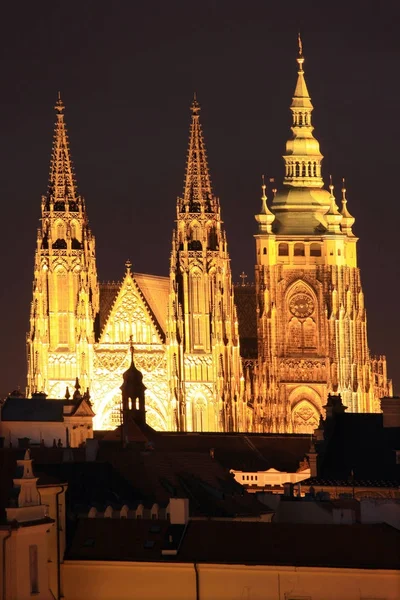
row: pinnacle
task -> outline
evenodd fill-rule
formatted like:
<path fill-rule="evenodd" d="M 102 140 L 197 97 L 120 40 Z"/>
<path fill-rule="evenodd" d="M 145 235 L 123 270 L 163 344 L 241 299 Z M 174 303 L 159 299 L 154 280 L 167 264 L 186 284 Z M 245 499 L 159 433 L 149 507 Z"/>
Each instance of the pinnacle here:
<path fill-rule="evenodd" d="M 53 198 L 53 202 L 75 201 L 77 196 L 72 164 L 69 147 L 67 131 L 64 120 L 64 105 L 61 99 L 60 93 L 58 93 L 58 98 L 55 107 L 57 115 L 57 120 L 55 125 L 53 147 L 52 152 L 48 191 L 48 195 Z"/>
<path fill-rule="evenodd" d="M 190 135 L 186 170 L 184 194 L 184 203 L 190 205 L 194 203 L 199 204 L 203 203 L 212 196 L 212 192 L 207 160 L 207 155 L 203 138 L 202 130 L 199 118 L 200 107 L 195 94 L 191 105 L 192 119 L 190 130 Z"/>

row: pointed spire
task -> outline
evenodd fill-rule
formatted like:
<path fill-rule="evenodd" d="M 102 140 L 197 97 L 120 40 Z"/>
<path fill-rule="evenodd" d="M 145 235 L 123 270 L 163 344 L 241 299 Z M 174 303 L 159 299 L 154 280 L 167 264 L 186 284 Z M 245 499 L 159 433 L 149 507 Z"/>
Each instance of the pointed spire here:
<path fill-rule="evenodd" d="M 319 188 L 323 186 L 323 181 L 321 175 L 321 162 L 323 157 L 320 151 L 318 142 L 313 135 L 313 127 L 311 121 L 311 115 L 313 108 L 305 79 L 303 66 L 304 62 L 302 39 L 298 33 L 298 54 L 297 58 L 298 68 L 298 76 L 291 107 L 293 122 L 292 126 L 293 138 L 286 143 L 286 153 L 284 157 L 286 170 L 284 184 L 297 187 L 312 187 Z"/>
<path fill-rule="evenodd" d="M 58 92 L 58 97 L 55 106 L 57 120 L 55 126 L 50 171 L 48 190 L 48 196 L 55 202 L 76 201 L 77 197 L 76 184 L 73 173 L 72 161 L 71 160 L 67 132 L 64 120 L 64 105 L 61 98 L 60 92 Z"/>
<path fill-rule="evenodd" d="M 271 233 L 271 228 L 272 224 L 275 219 L 275 215 L 269 209 L 267 204 L 266 187 L 264 175 L 262 175 L 262 186 L 261 184 L 262 194 L 261 201 L 262 201 L 260 213 L 254 216 L 256 220 L 259 224 L 259 231 L 264 232 Z"/>
<path fill-rule="evenodd" d="M 330 198 L 331 202 L 330 207 L 325 217 L 328 225 L 327 231 L 331 233 L 340 233 L 341 229 L 340 228 L 340 224 L 342 220 L 342 216 L 339 211 L 336 202 L 334 194 L 334 187 L 332 181 L 332 177 L 330 174 L 330 183 L 329 187 L 330 191 Z"/>
<path fill-rule="evenodd" d="M 199 121 L 200 106 L 194 93 L 194 97 L 191 106 L 192 117 L 186 173 L 183 201 L 185 205 L 189 205 L 189 212 L 194 207 L 203 204 L 212 197 L 212 191 L 210 178 L 208 168 L 207 158 L 200 120 Z"/>
<path fill-rule="evenodd" d="M 345 180 L 343 177 L 342 182 L 342 211 L 341 209 L 342 221 L 341 225 L 342 227 L 342 231 L 349 236 L 353 236 L 352 227 L 355 221 L 355 219 L 350 213 L 347 208 L 347 202 L 346 193 Z"/>

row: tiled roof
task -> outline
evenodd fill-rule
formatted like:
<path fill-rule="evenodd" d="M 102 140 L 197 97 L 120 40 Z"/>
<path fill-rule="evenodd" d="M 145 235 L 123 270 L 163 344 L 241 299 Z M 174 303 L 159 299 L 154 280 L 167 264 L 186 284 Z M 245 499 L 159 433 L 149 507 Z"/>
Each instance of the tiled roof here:
<path fill-rule="evenodd" d="M 119 290 L 121 286 L 121 282 L 105 282 L 99 284 L 100 298 L 99 322 L 98 327 L 98 337 L 103 330 Z"/>
<path fill-rule="evenodd" d="M 137 273 L 134 273 L 134 278 L 153 313 L 162 331 L 166 334 L 166 322 L 169 292 L 169 277 Z"/>
<path fill-rule="evenodd" d="M 215 460 L 227 469 L 249 471 L 266 470 L 273 468 L 285 472 L 296 472 L 310 446 L 310 437 L 306 434 L 254 434 L 232 433 L 194 433 L 156 432 L 152 439 L 155 449 L 172 452 L 201 452 L 209 454 L 213 448 Z"/>
<path fill-rule="evenodd" d="M 124 450 L 107 445 L 100 445 L 98 459 L 109 463 L 123 476 L 126 481 L 139 488 L 142 499 L 150 504 L 154 502 L 166 505 L 171 496 L 185 497 L 189 498 L 191 514 L 207 516 L 220 516 L 231 517 L 240 515 L 245 516 L 258 516 L 262 513 L 268 511 L 265 506 L 261 505 L 253 495 L 247 493 L 221 465 L 207 454 L 199 452 L 171 452 L 166 450 L 160 451 L 155 450 L 144 452 L 128 449 Z"/>
<path fill-rule="evenodd" d="M 66 558 L 73 560 L 153 561 L 193 562 L 200 563 L 322 567 L 376 569 L 400 569 L 400 555 L 398 551 L 400 541 L 400 531 L 383 524 L 377 525 L 328 525 L 199 520 L 189 522 L 178 554 L 173 557 L 160 555 L 168 524 L 159 521 L 139 520 L 85 519 L 78 523 L 76 533 Z M 155 526 L 156 534 L 150 531 Z M 154 541 L 153 546 L 145 541 Z"/>
<path fill-rule="evenodd" d="M 26 398 L 9 396 L 6 400 L 1 409 L 1 421 L 20 421 L 43 422 L 62 422 L 65 414 L 69 417 L 74 415 L 81 405 L 85 402 L 88 415 L 92 414 L 94 416 L 93 412 L 87 404 L 85 399 L 81 398 L 76 400 L 54 399 L 49 399 L 45 397 L 38 397 Z M 63 411 L 67 407 L 69 411 Z"/>
<path fill-rule="evenodd" d="M 1 408 L 1 417 L 2 421 L 35 421 L 58 422 L 63 421 L 63 417 L 64 401 L 59 399 L 53 400 L 42 397 L 23 398 L 19 397 L 8 397 Z"/>

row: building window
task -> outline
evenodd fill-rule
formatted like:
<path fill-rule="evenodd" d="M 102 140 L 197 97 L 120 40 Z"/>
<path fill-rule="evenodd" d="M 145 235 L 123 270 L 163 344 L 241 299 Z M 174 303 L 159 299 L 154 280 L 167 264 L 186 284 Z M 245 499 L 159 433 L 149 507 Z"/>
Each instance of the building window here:
<path fill-rule="evenodd" d="M 278 248 L 278 252 L 279 256 L 288 256 L 289 254 L 289 248 L 287 243 L 280 243 Z"/>
<path fill-rule="evenodd" d="M 29 545 L 29 559 L 30 581 L 30 594 L 39 594 L 38 567 L 38 549 L 37 545 Z"/>
<path fill-rule="evenodd" d="M 310 246 L 310 256 L 319 257 L 321 256 L 321 248 L 320 244 L 314 243 L 313 242 Z"/>
<path fill-rule="evenodd" d="M 266 255 L 267 253 L 267 249 L 265 246 L 263 249 L 263 254 Z"/>
<path fill-rule="evenodd" d="M 68 315 L 59 315 L 58 319 L 59 321 L 59 344 L 62 345 L 68 345 Z"/>
<path fill-rule="evenodd" d="M 296 243 L 294 246 L 294 256 L 305 256 L 305 249 L 304 244 L 300 243 Z"/>

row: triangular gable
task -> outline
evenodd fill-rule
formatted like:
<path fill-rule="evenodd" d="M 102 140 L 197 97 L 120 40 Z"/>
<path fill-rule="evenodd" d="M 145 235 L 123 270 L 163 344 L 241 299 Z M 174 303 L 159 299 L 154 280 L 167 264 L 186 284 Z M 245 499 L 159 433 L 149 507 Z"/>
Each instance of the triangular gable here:
<path fill-rule="evenodd" d="M 90 405 L 85 398 L 82 398 L 74 412 L 69 416 L 78 417 L 94 417 L 95 415 Z M 64 416 L 68 416 L 70 415 L 66 415 Z"/>
<path fill-rule="evenodd" d="M 114 302 L 100 337 L 99 343 L 128 343 L 132 334 L 132 341 L 134 345 L 140 344 L 163 343 L 163 332 L 146 300 L 129 269 L 128 269 Z"/>

